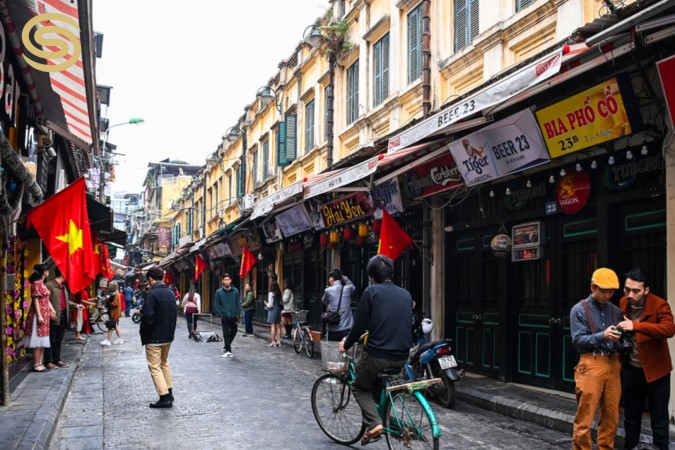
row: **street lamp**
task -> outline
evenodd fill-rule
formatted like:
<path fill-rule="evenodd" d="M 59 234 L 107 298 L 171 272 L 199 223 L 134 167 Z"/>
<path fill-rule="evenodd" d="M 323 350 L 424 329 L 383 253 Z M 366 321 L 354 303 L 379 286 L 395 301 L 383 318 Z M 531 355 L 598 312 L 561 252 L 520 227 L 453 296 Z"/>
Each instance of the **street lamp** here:
<path fill-rule="evenodd" d="M 303 40 L 314 49 L 320 48 L 324 41 L 324 37 L 319 26 L 315 24 L 312 24 L 305 29 L 303 33 Z"/>
<path fill-rule="evenodd" d="M 234 143 L 241 135 L 241 131 L 235 126 L 233 126 L 228 129 L 222 137 L 224 141 L 226 141 L 230 144 Z"/>
<path fill-rule="evenodd" d="M 275 106 L 281 115 L 282 107 L 280 99 L 277 103 L 277 92 L 271 87 L 266 85 L 261 87 L 257 91 L 256 96 L 265 106 L 271 102 L 271 101 L 275 101 Z"/>
<path fill-rule="evenodd" d="M 120 126 L 124 125 L 133 124 L 139 125 L 144 123 L 144 118 L 130 118 L 128 121 L 111 125 L 107 128 L 104 134 L 103 144 L 101 150 L 100 161 L 99 188 L 99 200 L 101 203 L 105 203 L 105 169 L 104 162 L 106 157 L 107 149 L 107 145 L 110 129 Z"/>

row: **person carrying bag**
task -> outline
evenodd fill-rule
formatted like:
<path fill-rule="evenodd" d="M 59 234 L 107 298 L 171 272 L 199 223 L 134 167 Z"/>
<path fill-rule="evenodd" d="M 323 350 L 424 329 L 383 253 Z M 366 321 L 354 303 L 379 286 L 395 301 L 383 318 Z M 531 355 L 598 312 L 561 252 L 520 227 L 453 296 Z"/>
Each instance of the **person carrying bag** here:
<path fill-rule="evenodd" d="M 327 339 L 330 341 L 339 341 L 348 334 L 354 323 L 350 300 L 355 288 L 351 281 L 337 269 L 333 269 L 328 275 L 328 282 L 330 286 L 325 290 L 322 301 L 327 307 L 327 311 L 322 314 L 322 321 L 326 328 Z M 346 300 L 343 303 L 343 295 Z"/>

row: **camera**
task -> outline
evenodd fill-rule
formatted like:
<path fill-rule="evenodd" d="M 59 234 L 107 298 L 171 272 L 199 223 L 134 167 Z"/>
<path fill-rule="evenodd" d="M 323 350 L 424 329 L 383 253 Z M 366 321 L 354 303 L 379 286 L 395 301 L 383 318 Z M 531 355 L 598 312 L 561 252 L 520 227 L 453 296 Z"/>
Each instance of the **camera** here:
<path fill-rule="evenodd" d="M 633 331 L 624 330 L 620 327 L 616 327 L 616 330 L 621 333 L 619 340 L 619 350 L 623 353 L 629 353 L 632 349 L 632 343 Z"/>

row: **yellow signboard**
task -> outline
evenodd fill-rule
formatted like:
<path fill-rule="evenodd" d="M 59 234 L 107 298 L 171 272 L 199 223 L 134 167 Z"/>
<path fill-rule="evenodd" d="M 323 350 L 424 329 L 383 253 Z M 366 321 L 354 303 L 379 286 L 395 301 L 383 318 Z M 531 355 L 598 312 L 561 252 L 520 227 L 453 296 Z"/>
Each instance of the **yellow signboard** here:
<path fill-rule="evenodd" d="M 631 128 L 619 87 L 616 79 L 611 79 L 576 95 L 536 112 L 536 117 L 549 152 L 551 158 L 556 158 L 624 136 L 631 134 Z"/>

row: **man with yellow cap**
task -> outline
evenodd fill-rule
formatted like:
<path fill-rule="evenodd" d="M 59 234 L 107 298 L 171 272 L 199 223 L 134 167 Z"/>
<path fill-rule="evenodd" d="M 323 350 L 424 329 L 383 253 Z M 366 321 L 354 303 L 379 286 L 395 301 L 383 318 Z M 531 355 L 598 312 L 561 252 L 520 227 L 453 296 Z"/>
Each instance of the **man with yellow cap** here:
<path fill-rule="evenodd" d="M 573 346 L 581 353 L 579 362 L 575 369 L 575 376 L 577 405 L 573 431 L 573 449 L 592 449 L 592 442 L 590 429 L 597 410 L 600 409 L 597 429 L 597 450 L 609 450 L 614 448 L 614 441 L 618 426 L 621 391 L 620 369 L 621 365 L 619 347 L 618 343 L 621 333 L 615 326 L 622 320 L 622 314 L 618 307 L 609 301 L 619 287 L 619 281 L 615 272 L 607 268 L 599 268 L 593 273 L 590 286 L 591 292 L 589 296 L 575 305 L 570 312 L 571 335 Z"/>

